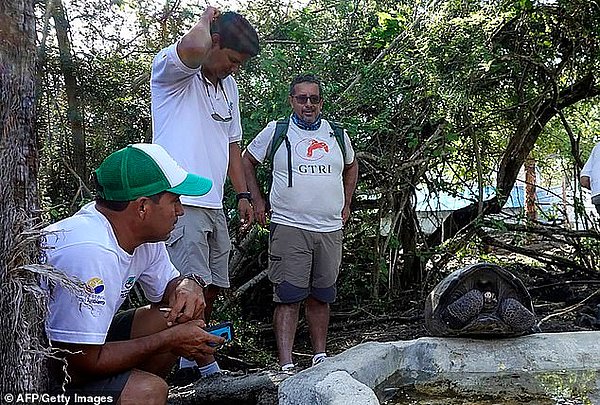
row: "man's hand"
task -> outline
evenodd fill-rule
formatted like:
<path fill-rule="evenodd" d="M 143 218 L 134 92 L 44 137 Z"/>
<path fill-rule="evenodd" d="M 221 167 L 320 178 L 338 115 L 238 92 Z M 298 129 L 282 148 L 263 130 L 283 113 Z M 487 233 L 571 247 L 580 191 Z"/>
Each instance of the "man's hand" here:
<path fill-rule="evenodd" d="M 350 216 L 350 207 L 349 205 L 345 205 L 343 208 L 342 213 L 342 219 L 343 225 L 345 225 Z"/>
<path fill-rule="evenodd" d="M 203 319 L 206 305 L 204 298 L 203 290 L 197 282 L 191 279 L 181 277 L 172 281 L 177 283 L 175 287 L 168 297 L 168 304 L 171 310 L 165 313 L 167 320 L 167 325 L 171 326 L 175 323 L 184 323 L 192 320 Z"/>
<path fill-rule="evenodd" d="M 225 342 L 224 338 L 209 333 L 204 330 L 205 324 L 203 320 L 193 320 L 175 326 L 170 329 L 174 340 L 173 344 L 175 348 L 172 352 L 177 355 L 182 356 L 186 358 L 195 360 L 203 356 L 214 354 L 217 348 Z"/>
<path fill-rule="evenodd" d="M 580 178 L 580 182 L 581 186 L 587 189 L 591 189 L 591 178 L 588 176 L 582 175 Z"/>
<path fill-rule="evenodd" d="M 201 18 L 203 19 L 209 24 L 213 22 L 220 16 L 221 12 L 216 8 L 212 6 L 207 6 L 207 7 L 203 13 Z"/>
<path fill-rule="evenodd" d="M 267 218 L 266 205 L 265 199 L 260 194 L 253 198 L 254 210 L 254 216 L 256 220 L 261 226 L 265 227 Z"/>
<path fill-rule="evenodd" d="M 246 230 L 252 225 L 254 216 L 253 207 L 249 200 L 245 198 L 241 198 L 238 203 L 238 209 L 242 226 L 242 230 Z"/>
<path fill-rule="evenodd" d="M 211 32 L 211 24 L 220 16 L 220 11 L 214 7 L 208 6 L 194 27 L 183 36 L 177 45 L 177 52 L 183 63 L 190 68 L 194 69 L 199 67 L 204 61 L 213 44 Z"/>

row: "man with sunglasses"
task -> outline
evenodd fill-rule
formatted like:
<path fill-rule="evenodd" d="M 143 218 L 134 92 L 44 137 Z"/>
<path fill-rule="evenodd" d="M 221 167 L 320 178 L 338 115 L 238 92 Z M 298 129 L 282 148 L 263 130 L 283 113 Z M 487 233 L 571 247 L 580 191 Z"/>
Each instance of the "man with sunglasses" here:
<path fill-rule="evenodd" d="M 257 32 L 244 17 L 234 12 L 221 13 L 216 8 L 208 6 L 196 25 L 175 43 L 162 50 L 155 56 L 152 67 L 151 84 L 153 128 L 153 142 L 162 145 L 185 170 L 212 179 L 214 187 L 204 197 L 182 197 L 185 215 L 181 217 L 166 244 L 174 265 L 184 274 L 195 274 L 201 285 L 206 306 L 204 314 L 207 323 L 210 317 L 214 302 L 220 289 L 229 287 L 228 260 L 231 245 L 222 203 L 225 179 L 228 175 L 237 194 L 238 208 L 242 222 L 251 225 L 253 213 L 243 171 L 239 142 L 242 138 L 238 88 L 232 74 L 238 71 L 243 63 L 260 52 Z M 206 376 L 221 370 L 211 355 L 195 363 L 182 359 L 180 376 L 195 378 L 200 374 Z"/>
<path fill-rule="evenodd" d="M 326 359 L 326 342 L 329 319 L 329 304 L 335 300 L 337 279 L 342 255 L 342 226 L 349 219 L 351 199 L 357 183 L 358 169 L 350 139 L 344 130 L 342 140 L 336 139 L 336 126 L 321 117 L 323 103 L 320 81 L 312 73 L 295 77 L 290 86 L 289 101 L 293 110 L 285 135 L 285 145 L 273 150 L 278 123 L 274 121 L 259 133 L 243 153 L 243 162 L 249 189 L 253 196 L 255 219 L 264 227 L 267 218 L 266 205 L 257 183 L 255 166 L 271 158 L 273 180 L 270 195 L 271 215 L 269 249 L 269 278 L 274 286 L 273 300 L 276 304 L 273 321 L 278 351 L 279 364 L 283 372 L 293 372 L 295 368 L 292 357 L 292 349 L 299 316 L 300 305 L 303 301 L 314 354 L 311 364 L 316 365 Z"/>

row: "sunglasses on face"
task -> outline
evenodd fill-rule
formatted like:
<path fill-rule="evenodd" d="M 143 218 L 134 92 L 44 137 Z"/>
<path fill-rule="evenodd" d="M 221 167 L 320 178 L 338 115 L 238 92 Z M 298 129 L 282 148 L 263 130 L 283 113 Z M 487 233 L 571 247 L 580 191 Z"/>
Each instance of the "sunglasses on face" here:
<path fill-rule="evenodd" d="M 296 95 L 292 97 L 296 100 L 297 104 L 305 104 L 309 101 L 309 99 L 312 104 L 316 104 L 320 102 L 322 98 L 318 95 L 309 95 L 311 96 L 303 95 Z"/>

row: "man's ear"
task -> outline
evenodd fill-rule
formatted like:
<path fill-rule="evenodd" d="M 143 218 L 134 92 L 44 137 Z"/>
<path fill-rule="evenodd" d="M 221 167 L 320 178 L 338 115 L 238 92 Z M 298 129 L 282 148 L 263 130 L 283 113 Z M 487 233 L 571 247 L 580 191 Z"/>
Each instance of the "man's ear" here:
<path fill-rule="evenodd" d="M 212 43 L 212 47 L 215 48 L 215 47 L 219 49 L 221 48 L 220 39 L 220 34 L 218 33 L 214 33 L 211 35 Z"/>
<path fill-rule="evenodd" d="M 139 217 L 143 219 L 145 217 L 149 200 L 147 197 L 141 197 L 136 200 L 137 205 L 136 210 L 136 212 Z"/>

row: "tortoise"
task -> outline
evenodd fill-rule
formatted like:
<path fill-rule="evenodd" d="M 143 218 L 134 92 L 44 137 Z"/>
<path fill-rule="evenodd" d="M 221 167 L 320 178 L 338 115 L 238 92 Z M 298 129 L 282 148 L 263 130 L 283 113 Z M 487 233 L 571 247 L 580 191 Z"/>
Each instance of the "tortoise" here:
<path fill-rule="evenodd" d="M 424 318 L 427 330 L 434 336 L 459 336 L 504 337 L 524 335 L 535 331 L 536 319 L 530 295 L 521 280 L 505 269 L 497 265 L 486 263 L 478 263 L 455 271 L 443 279 L 430 293 L 425 304 Z"/>

